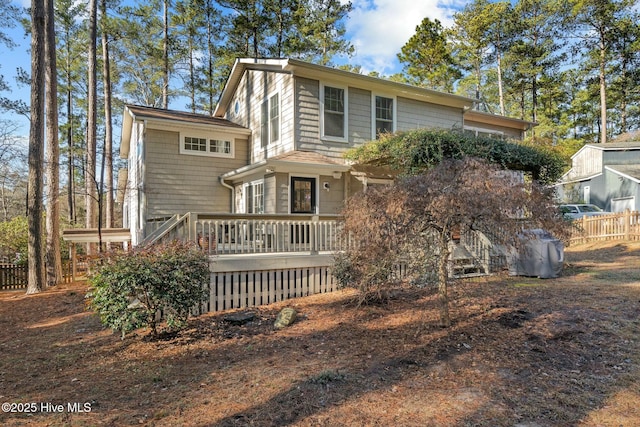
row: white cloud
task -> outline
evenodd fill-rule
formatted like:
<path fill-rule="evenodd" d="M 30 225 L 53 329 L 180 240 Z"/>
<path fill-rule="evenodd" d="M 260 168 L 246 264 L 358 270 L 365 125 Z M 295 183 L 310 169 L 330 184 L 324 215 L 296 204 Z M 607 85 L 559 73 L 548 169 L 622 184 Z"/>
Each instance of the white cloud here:
<path fill-rule="evenodd" d="M 372 71 L 377 71 L 383 74 L 391 74 L 400 71 L 396 55 L 414 33 L 416 28 L 425 17 L 438 20 L 445 26 L 449 26 L 452 22 L 451 17 L 454 11 L 458 9 L 464 0 L 352 0 L 353 8 L 346 23 L 347 36 L 356 49 L 356 53 L 349 62 L 362 66 L 365 72 Z"/>

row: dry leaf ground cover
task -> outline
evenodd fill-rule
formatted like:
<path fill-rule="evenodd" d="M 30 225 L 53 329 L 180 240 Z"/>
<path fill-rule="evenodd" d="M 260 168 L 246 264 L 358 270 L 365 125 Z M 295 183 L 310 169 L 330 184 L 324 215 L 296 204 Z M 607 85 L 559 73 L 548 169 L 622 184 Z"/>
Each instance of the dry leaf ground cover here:
<path fill-rule="evenodd" d="M 453 328 L 438 329 L 435 294 L 430 290 L 399 290 L 388 305 L 355 308 L 351 292 L 313 296 L 255 309 L 256 319 L 241 327 L 227 323 L 222 312 L 194 318 L 187 331 L 154 342 L 144 338 L 144 332 L 123 339 L 102 328 L 95 316 L 85 310 L 84 284 L 62 286 L 32 297 L 14 291 L 0 293 L 0 402 L 9 403 L 0 414 L 0 425 L 107 426 L 515 426 L 640 426 L 640 243 L 569 247 L 564 277 L 554 280 L 514 277 L 495 277 L 457 283 L 452 290 Z M 293 305 L 301 316 L 292 327 L 274 332 L 272 325 L 279 308 Z"/>

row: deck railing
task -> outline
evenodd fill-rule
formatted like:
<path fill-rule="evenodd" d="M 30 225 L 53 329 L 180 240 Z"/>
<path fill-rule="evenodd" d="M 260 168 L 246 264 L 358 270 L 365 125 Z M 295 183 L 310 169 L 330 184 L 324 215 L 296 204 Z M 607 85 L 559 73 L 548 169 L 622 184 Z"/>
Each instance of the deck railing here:
<path fill-rule="evenodd" d="M 228 214 L 188 213 L 184 215 L 176 215 L 157 228 L 143 240 L 143 244 L 149 244 L 168 239 L 177 239 L 194 241 L 205 251 L 212 255 L 233 254 L 306 252 L 310 253 L 331 252 L 346 249 L 351 242 L 341 234 L 342 221 L 339 215 L 282 215 L 260 214 Z"/>
<path fill-rule="evenodd" d="M 190 234 L 190 238 L 195 240 L 201 248 L 211 254 L 279 253 L 296 252 L 316 253 L 343 250 L 349 245 L 349 241 L 341 235 L 341 221 L 339 216 L 313 216 L 269 215 L 229 214 L 213 215 L 191 214 L 193 225 Z"/>

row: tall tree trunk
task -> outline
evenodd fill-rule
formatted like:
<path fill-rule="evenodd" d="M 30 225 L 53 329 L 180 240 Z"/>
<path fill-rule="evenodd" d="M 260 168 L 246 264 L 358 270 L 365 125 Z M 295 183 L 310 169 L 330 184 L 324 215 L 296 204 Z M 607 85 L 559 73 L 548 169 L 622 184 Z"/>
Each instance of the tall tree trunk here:
<path fill-rule="evenodd" d="M 168 109 L 169 97 L 168 93 L 169 87 L 169 40 L 169 0 L 164 0 L 164 15 L 163 28 L 164 26 L 163 35 L 163 77 L 162 100 L 162 104 L 164 109 Z"/>
<path fill-rule="evenodd" d="M 499 51 L 497 51 L 497 71 L 499 102 L 500 110 L 500 114 L 504 116 L 505 114 L 505 107 L 503 89 L 502 74 L 501 55 Z"/>
<path fill-rule="evenodd" d="M 213 26 L 211 23 L 212 18 L 211 15 L 211 4 L 208 2 L 207 9 L 207 45 L 208 53 L 207 58 L 208 64 L 208 68 L 207 85 L 209 101 L 208 109 L 209 115 L 213 115 L 215 99 L 214 98 L 214 80 L 213 76 L 214 68 L 214 59 L 213 61 L 214 53 L 213 44 L 212 40 L 214 31 Z"/>
<path fill-rule="evenodd" d="M 32 0 L 31 7 L 31 31 L 32 35 L 31 48 L 31 87 L 30 104 L 31 114 L 28 157 L 29 175 L 27 202 L 28 232 L 28 279 L 27 294 L 37 293 L 43 290 L 45 286 L 44 262 L 42 238 L 43 234 L 42 220 L 43 208 L 43 164 L 45 89 L 45 13 L 44 0 Z"/>
<path fill-rule="evenodd" d="M 448 266 L 450 254 L 449 247 L 449 243 L 446 230 L 440 232 L 439 242 L 440 248 L 438 271 L 438 291 L 440 307 L 440 327 L 447 327 L 451 326 L 449 311 L 448 286 L 449 273 Z"/>
<path fill-rule="evenodd" d="M 48 286 L 55 286 L 63 281 L 60 247 L 60 241 L 59 170 L 59 162 L 60 154 L 58 134 L 58 108 L 57 97 L 58 93 L 57 78 L 56 45 L 54 15 L 54 0 L 45 0 L 46 13 L 45 32 L 46 78 L 46 173 L 46 181 L 47 185 L 46 194 L 46 281 Z"/>
<path fill-rule="evenodd" d="M 601 118 L 600 133 L 600 143 L 607 143 L 607 112 L 606 89 L 606 76 L 605 72 L 606 60 L 606 47 L 604 41 L 604 35 L 602 35 L 600 45 L 600 62 L 599 73 L 600 95 L 600 106 L 601 110 L 600 114 Z"/>
<path fill-rule="evenodd" d="M 75 171 L 74 156 L 73 121 L 72 92 L 70 88 L 72 83 L 69 65 L 67 62 L 67 133 L 68 157 L 68 193 L 67 197 L 69 213 L 68 219 L 70 224 L 76 224 L 77 220 L 76 215 L 75 190 Z M 71 57 L 68 49 L 67 54 L 67 58 Z"/>
<path fill-rule="evenodd" d="M 532 122 L 537 122 L 538 100 L 538 96 L 537 92 L 538 88 L 537 82 L 537 78 L 534 74 L 532 81 L 532 93 L 531 91 L 532 99 L 532 106 L 531 104 L 532 112 Z M 535 132 L 535 131 L 534 127 L 532 127 L 532 133 L 534 136 Z"/>
<path fill-rule="evenodd" d="M 88 105 L 87 120 L 87 151 L 85 173 L 86 207 L 86 228 L 95 228 L 97 216 L 97 193 L 96 189 L 97 183 L 96 169 L 97 163 L 97 80 L 96 62 L 97 6 L 97 0 L 90 0 L 89 5 L 89 26 L 88 65 L 88 92 L 87 101 Z M 95 253 L 95 247 L 89 246 L 89 253 Z"/>
<path fill-rule="evenodd" d="M 104 106 L 105 118 L 104 162 L 105 188 L 104 186 L 106 196 L 105 201 L 105 224 L 106 228 L 112 228 L 114 225 L 114 208 L 113 185 L 113 179 L 112 120 L 112 89 L 110 67 L 110 59 L 107 30 L 105 24 L 102 31 L 103 65 Z M 101 0 L 101 11 L 102 19 L 106 20 L 107 16 L 106 5 L 106 0 Z"/>

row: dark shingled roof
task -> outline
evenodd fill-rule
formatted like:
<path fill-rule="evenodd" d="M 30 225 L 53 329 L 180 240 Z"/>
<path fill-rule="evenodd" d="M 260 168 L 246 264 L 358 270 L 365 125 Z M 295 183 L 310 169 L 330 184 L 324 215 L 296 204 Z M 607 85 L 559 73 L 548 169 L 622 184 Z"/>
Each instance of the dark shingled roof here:
<path fill-rule="evenodd" d="M 270 158 L 270 160 L 274 160 L 294 162 L 299 163 L 319 164 L 332 165 L 341 165 L 344 163 L 340 163 L 328 157 L 316 152 L 311 152 L 305 151 L 296 150 L 275 156 Z"/>
<path fill-rule="evenodd" d="M 213 117 L 208 115 L 186 112 L 148 107 L 133 105 L 127 105 L 127 108 L 138 118 L 143 117 L 155 119 L 172 120 L 191 123 L 212 125 L 228 127 L 239 129 L 246 129 L 246 128 L 225 119 Z"/>

